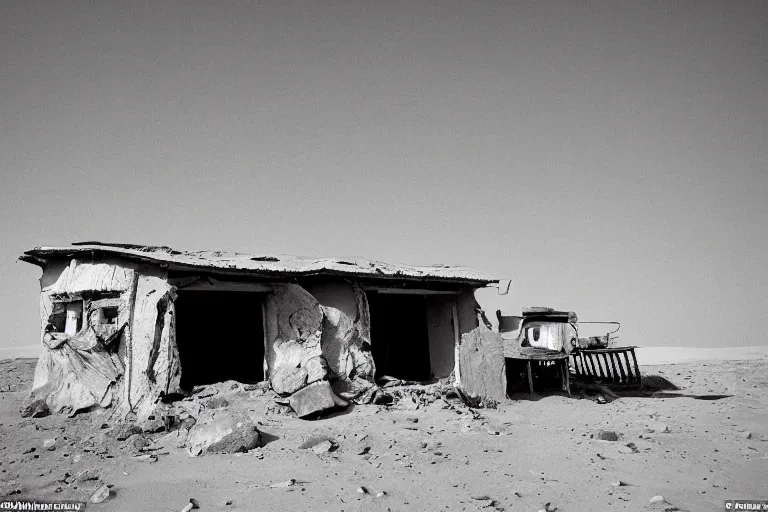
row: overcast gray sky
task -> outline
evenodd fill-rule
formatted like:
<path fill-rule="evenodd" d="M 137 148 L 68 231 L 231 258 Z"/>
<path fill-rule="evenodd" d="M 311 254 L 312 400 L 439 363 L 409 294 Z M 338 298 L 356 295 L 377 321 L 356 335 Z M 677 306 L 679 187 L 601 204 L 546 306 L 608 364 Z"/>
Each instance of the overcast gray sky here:
<path fill-rule="evenodd" d="M 38 268 L 13 260 L 31 246 L 97 240 L 317 256 L 358 255 L 391 262 L 465 264 L 514 281 L 508 297 L 480 296 L 491 313 L 499 306 L 511 315 L 527 304 L 576 310 L 582 320 L 620 320 L 624 344 L 704 346 L 766 344 L 763 329 L 768 321 L 768 74 L 766 34 L 768 2 L 637 2 L 391 1 L 155 2 L 3 0 L 0 4 L 0 168 L 2 172 L 0 289 L 0 348 L 38 344 Z"/>

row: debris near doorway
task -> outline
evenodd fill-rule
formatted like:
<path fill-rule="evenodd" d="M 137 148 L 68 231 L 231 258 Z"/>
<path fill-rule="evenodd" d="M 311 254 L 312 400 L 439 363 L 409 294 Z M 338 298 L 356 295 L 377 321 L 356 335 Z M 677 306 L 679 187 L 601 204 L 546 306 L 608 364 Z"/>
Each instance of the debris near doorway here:
<path fill-rule="evenodd" d="M 190 430 L 187 442 L 187 450 L 190 456 L 198 456 L 204 453 L 233 453 L 244 452 L 261 446 L 261 433 L 246 414 L 229 409 L 205 410 L 197 419 L 195 426 Z"/>
<path fill-rule="evenodd" d="M 299 418 L 307 418 L 312 417 L 322 412 L 327 412 L 339 408 L 344 408 L 350 404 L 336 395 L 331 388 L 330 383 L 326 381 L 319 381 L 301 389 L 292 394 L 288 400 L 291 407 L 296 413 Z"/>

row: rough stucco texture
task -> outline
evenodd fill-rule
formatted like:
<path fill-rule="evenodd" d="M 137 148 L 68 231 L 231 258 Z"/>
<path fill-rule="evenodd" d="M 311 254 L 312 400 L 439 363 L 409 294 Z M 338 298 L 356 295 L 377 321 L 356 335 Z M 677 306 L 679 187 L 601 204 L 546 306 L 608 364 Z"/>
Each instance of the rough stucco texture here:
<path fill-rule="evenodd" d="M 460 351 L 461 387 L 470 395 L 499 400 L 506 398 L 506 378 L 505 361 L 503 349 L 503 341 L 499 333 L 487 329 L 484 325 L 480 326 L 468 333 L 463 335 L 461 339 Z"/>

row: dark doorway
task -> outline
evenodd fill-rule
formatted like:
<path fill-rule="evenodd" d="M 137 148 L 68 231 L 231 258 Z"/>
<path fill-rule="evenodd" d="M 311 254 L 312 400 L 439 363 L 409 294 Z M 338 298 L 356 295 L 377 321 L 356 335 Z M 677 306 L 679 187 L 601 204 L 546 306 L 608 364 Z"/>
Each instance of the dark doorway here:
<path fill-rule="evenodd" d="M 432 379 L 429 349 L 429 342 L 425 298 L 420 295 L 390 294 L 370 292 L 368 298 L 371 321 L 371 346 L 377 377 L 385 375 L 407 380 L 425 381 Z"/>
<path fill-rule="evenodd" d="M 262 316 L 262 305 L 263 295 L 251 292 L 207 291 L 180 291 L 175 302 L 176 312 L 176 337 L 181 366 L 181 388 L 189 389 L 196 385 L 208 384 L 228 380 L 234 380 L 245 383 L 254 383 L 263 380 L 264 338 Z"/>

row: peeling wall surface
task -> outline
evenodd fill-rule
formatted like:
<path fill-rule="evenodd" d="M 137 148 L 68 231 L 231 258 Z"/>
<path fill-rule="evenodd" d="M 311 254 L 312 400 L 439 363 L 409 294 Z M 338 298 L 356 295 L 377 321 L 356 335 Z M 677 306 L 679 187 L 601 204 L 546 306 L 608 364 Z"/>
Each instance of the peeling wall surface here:
<path fill-rule="evenodd" d="M 322 304 L 307 290 L 296 284 L 275 284 L 273 293 L 268 295 L 266 303 L 267 347 L 266 354 L 270 382 L 274 390 L 281 395 L 289 395 L 317 381 L 328 380 L 334 383 L 334 391 L 346 398 L 354 398 L 372 385 L 374 370 L 373 360 L 370 351 L 370 332 L 365 295 L 357 285 L 349 284 L 342 286 L 332 282 L 320 295 L 326 303 L 339 305 L 345 310 Z"/>
<path fill-rule="evenodd" d="M 119 401 L 122 390 L 123 361 L 119 354 L 119 347 L 130 317 L 130 307 L 126 299 L 136 271 L 130 266 L 123 267 L 112 261 L 93 263 L 72 260 L 68 262 L 52 261 L 44 267 L 41 282 L 40 312 L 41 316 L 41 339 L 44 349 L 37 366 L 31 394 L 34 399 L 44 399 L 52 410 L 72 414 L 96 406 L 107 407 Z"/>
<path fill-rule="evenodd" d="M 118 418 L 148 418 L 163 395 L 179 393 L 182 371 L 176 339 L 176 286 L 207 290 L 240 290 L 263 294 L 264 359 L 252 363 L 265 366 L 265 377 L 275 392 L 290 399 L 307 415 L 314 413 L 319 404 L 338 404 L 365 396 L 374 386 L 375 365 L 372 353 L 370 311 L 366 293 L 355 278 L 309 277 L 303 285 L 275 280 L 222 280 L 206 274 L 184 274 L 169 280 L 168 271 L 160 265 L 107 257 L 99 260 L 53 259 L 44 261 L 41 282 L 41 339 L 45 349 L 38 363 L 32 393 L 33 399 L 44 399 L 53 410 L 71 413 L 97 406 L 111 407 Z M 466 284 L 456 295 L 425 295 L 429 345 L 429 360 L 434 376 L 443 378 L 458 370 L 456 339 L 478 327 L 474 289 Z M 312 393 L 296 393 L 312 386 Z M 212 345 L 210 350 L 220 350 L 222 345 Z"/>
<path fill-rule="evenodd" d="M 471 395 L 499 400 L 503 400 L 506 396 L 506 373 L 503 340 L 500 334 L 490 330 L 485 325 L 481 325 L 469 333 L 463 335 L 460 348 L 460 357 L 462 388 Z"/>
<path fill-rule="evenodd" d="M 175 342 L 174 311 L 175 288 L 168 283 L 165 272 L 155 267 L 142 268 L 135 284 L 133 317 L 130 327 L 129 345 L 126 351 L 127 378 L 125 399 L 121 404 L 120 412 L 132 412 L 141 418 L 151 414 L 155 402 L 161 393 L 172 393 L 178 391 L 181 369 L 179 363 L 178 349 Z"/>
<path fill-rule="evenodd" d="M 323 313 L 317 300 L 303 288 L 294 284 L 279 284 L 274 286 L 274 292 L 267 297 L 266 307 L 267 317 L 271 319 L 267 324 L 267 349 L 266 354 L 270 382 L 274 390 L 280 395 L 289 395 L 314 382 L 325 379 L 327 375 L 327 367 L 320 344 L 322 333 Z"/>

